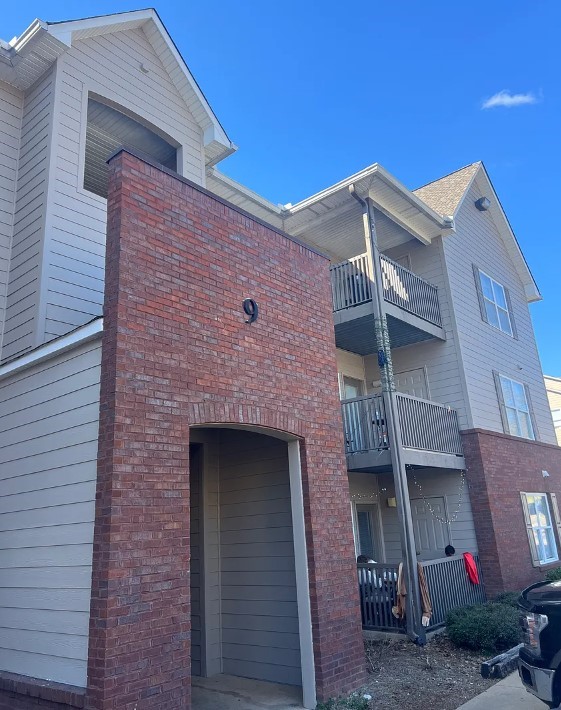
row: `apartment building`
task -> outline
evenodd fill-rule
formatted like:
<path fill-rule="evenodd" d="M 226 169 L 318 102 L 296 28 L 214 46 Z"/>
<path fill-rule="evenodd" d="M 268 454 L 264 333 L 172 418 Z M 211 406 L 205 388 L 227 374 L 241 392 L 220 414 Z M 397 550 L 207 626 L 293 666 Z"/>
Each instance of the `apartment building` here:
<path fill-rule="evenodd" d="M 445 545 L 478 555 L 488 592 L 522 586 L 559 561 L 560 523 L 557 502 L 561 465 L 528 309 L 539 293 L 482 163 L 476 163 L 413 192 L 377 164 L 293 206 L 277 207 L 219 172 L 216 165 L 235 149 L 153 9 L 61 23 L 34 22 L 18 39 L 0 45 L 0 265 L 2 333 L 0 375 L 1 576 L 0 587 L 0 708 L 63 707 L 103 708 L 190 708 L 191 678 L 228 674 L 301 686 L 304 707 L 359 686 L 365 675 L 355 557 L 362 553 L 387 566 L 398 564 L 408 543 L 428 565 L 442 558 Z M 410 507 L 413 535 L 406 541 L 399 524 L 398 504 Z M 395 450 L 401 451 L 404 479 L 395 478 Z M 393 487 L 399 479 L 409 484 L 407 500 Z M 369 242 L 362 203 L 368 206 Z"/>
<path fill-rule="evenodd" d="M 544 380 L 550 408 L 555 429 L 557 442 L 561 447 L 561 378 L 552 376 L 544 375 Z"/>

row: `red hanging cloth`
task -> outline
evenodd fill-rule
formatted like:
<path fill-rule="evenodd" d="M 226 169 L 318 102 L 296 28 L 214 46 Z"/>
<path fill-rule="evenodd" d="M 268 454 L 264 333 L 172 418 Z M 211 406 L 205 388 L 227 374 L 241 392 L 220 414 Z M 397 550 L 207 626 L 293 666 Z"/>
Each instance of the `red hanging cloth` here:
<path fill-rule="evenodd" d="M 467 576 L 471 583 L 475 584 L 479 584 L 479 577 L 477 567 L 474 558 L 472 554 L 468 552 L 462 554 L 463 555 Z"/>

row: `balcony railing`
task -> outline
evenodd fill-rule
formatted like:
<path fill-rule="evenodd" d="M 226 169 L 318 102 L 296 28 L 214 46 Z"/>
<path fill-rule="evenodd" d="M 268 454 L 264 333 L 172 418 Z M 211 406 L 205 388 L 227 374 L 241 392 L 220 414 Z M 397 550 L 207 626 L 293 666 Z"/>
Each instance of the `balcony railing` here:
<path fill-rule="evenodd" d="M 384 404 L 382 396 L 364 396 L 358 398 L 343 400 L 342 408 L 346 447 L 346 453 L 351 453 L 387 449 L 389 445 Z"/>
<path fill-rule="evenodd" d="M 382 254 L 381 258 L 382 284 L 385 300 L 422 319 L 440 327 L 442 324 L 438 296 L 437 287 Z M 371 301 L 371 295 L 368 259 L 366 253 L 335 265 L 330 268 L 334 313 Z"/>
<path fill-rule="evenodd" d="M 458 455 L 462 455 L 463 451 L 456 410 L 441 404 L 402 393 L 397 393 L 397 404 L 402 436 L 402 442 L 404 447 Z"/>
<path fill-rule="evenodd" d="M 440 453 L 453 454 L 461 456 L 463 452 L 456 411 L 444 405 L 404 394 L 398 392 L 397 397 L 398 412 L 402 434 L 402 442 L 405 447 Z M 390 447 L 383 399 L 379 394 L 345 400 L 341 401 L 345 436 L 347 454 L 385 449 Z"/>
<path fill-rule="evenodd" d="M 371 300 L 371 294 L 367 254 L 363 254 L 330 267 L 333 305 L 334 312 L 362 304 Z"/>
<path fill-rule="evenodd" d="M 422 562 L 432 608 L 429 631 L 444 625 L 447 613 L 455 608 L 483 603 L 487 600 L 478 556 L 474 555 L 479 577 L 479 584 L 473 584 L 468 578 L 462 557 L 443 558 Z M 363 629 L 399 632 L 404 630 L 403 625 L 393 616 L 391 609 L 397 600 L 397 588 L 398 566 L 378 563 L 357 564 Z"/>
<path fill-rule="evenodd" d="M 382 282 L 385 300 L 396 305 L 409 312 L 437 326 L 442 326 L 437 287 L 385 256 L 381 255 Z"/>

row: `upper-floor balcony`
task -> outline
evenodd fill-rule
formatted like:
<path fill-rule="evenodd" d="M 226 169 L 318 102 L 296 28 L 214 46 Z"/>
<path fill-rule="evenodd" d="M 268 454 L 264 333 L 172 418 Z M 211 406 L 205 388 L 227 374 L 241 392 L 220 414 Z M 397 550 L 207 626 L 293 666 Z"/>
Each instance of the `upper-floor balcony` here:
<path fill-rule="evenodd" d="M 463 469 L 465 465 L 457 414 L 455 410 L 443 404 L 397 392 L 397 406 L 405 463 L 414 466 L 425 466 L 458 469 Z M 384 401 L 382 395 L 370 395 L 341 401 L 348 471 L 380 472 L 391 469 L 390 449 L 392 445 L 388 429 Z"/>
<path fill-rule="evenodd" d="M 380 259 L 384 300 L 390 338 L 392 347 L 398 347 L 433 338 L 445 339 L 440 309 L 437 287 L 386 256 L 381 254 Z M 364 355 L 376 352 L 376 346 L 369 262 L 367 254 L 362 254 L 330 267 L 336 341 L 337 347 Z"/>

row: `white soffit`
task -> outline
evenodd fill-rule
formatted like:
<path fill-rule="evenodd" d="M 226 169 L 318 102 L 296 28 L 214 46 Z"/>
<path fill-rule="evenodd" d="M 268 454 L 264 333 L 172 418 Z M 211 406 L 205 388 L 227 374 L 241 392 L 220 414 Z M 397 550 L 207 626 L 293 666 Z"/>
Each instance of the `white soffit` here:
<path fill-rule="evenodd" d="M 356 204 L 349 192 L 349 185 L 354 184 L 357 193 L 363 197 L 370 197 L 378 209 L 395 221 L 414 237 L 424 243 L 429 243 L 447 227 L 441 216 L 432 210 L 400 183 L 380 165 L 374 164 L 368 168 L 286 209 L 285 214 L 285 230 L 292 234 L 301 235 L 314 229 L 314 225 L 329 219 L 329 213 L 334 216 L 333 210 L 350 210 L 352 205 Z"/>

